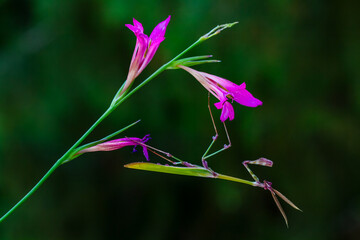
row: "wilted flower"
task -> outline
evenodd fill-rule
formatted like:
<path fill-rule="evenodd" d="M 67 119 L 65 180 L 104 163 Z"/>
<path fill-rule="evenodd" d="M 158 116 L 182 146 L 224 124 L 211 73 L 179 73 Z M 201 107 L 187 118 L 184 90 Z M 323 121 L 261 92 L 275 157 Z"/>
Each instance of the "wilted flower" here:
<path fill-rule="evenodd" d="M 127 27 L 132 31 L 133 31 L 137 39 L 135 48 L 129 69 L 129 72 L 124 86 L 120 94 L 120 95 L 127 90 L 127 88 L 131 85 L 134 80 L 143 70 L 149 63 L 152 59 L 160 44 L 165 38 L 164 36 L 165 34 L 166 28 L 170 20 L 170 15 L 167 19 L 157 25 L 154 29 L 149 38 L 145 33 L 144 35 L 144 30 L 142 24 L 135 19 L 133 19 L 133 25 L 129 24 L 124 25 Z"/>
<path fill-rule="evenodd" d="M 220 118 L 223 123 L 228 117 L 230 121 L 234 119 L 234 110 L 232 105 L 228 100 L 235 101 L 242 105 L 250 107 L 256 107 L 263 104 L 262 102 L 253 96 L 250 92 L 246 90 L 246 84 L 244 83 L 238 85 L 230 81 L 217 76 L 195 70 L 185 66 L 178 66 L 191 74 L 212 94 L 221 101 L 214 104 L 217 109 L 222 109 L 221 117 Z"/>
<path fill-rule="evenodd" d="M 134 137 L 129 137 L 117 139 L 98 144 L 94 146 L 84 149 L 78 152 L 76 155 L 88 152 L 107 151 L 111 151 L 119 149 L 128 146 L 135 146 L 134 150 L 135 152 L 135 147 L 140 144 L 143 148 L 143 153 L 146 159 L 149 161 L 149 157 L 148 153 L 147 148 L 144 144 L 146 142 L 150 139 L 150 135 L 146 135 L 142 139 Z"/>

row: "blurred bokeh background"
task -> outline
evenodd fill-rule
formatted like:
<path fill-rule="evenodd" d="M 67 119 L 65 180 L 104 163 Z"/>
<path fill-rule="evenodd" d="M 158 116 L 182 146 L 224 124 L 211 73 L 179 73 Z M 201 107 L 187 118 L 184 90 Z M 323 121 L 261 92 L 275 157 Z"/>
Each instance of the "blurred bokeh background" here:
<path fill-rule="evenodd" d="M 274 186 L 305 211 L 301 213 L 283 204 L 291 225 L 288 230 L 268 191 L 224 181 L 138 171 L 123 168 L 123 164 L 145 160 L 140 152 L 132 154 L 130 147 L 113 152 L 86 154 L 72 163 L 63 166 L 21 207 L 0 226 L 0 240 L 62 239 L 278 239 L 360 239 L 359 153 L 360 133 L 360 40 L 358 4 L 353 1 L 205 0 L 166 1 L 162 0 L 101 0 L 79 1 L 49 0 L 0 0 L 0 214 L 4 213 L 28 191 L 52 165 L 86 130 L 103 112 L 126 77 L 136 38 L 123 24 L 132 22 L 133 17 L 142 22 L 147 34 L 168 15 L 172 16 L 164 41 L 150 65 L 137 79 L 138 83 L 217 24 L 239 21 L 237 25 L 192 50 L 187 56 L 213 54 L 221 63 L 196 67 L 239 83 L 245 82 L 249 90 L 264 103 L 260 108 L 248 108 L 234 103 L 236 119 L 228 124 L 233 147 L 208 161 L 219 172 L 251 180 L 241 164 L 242 160 L 266 157 L 274 161 L 274 168 L 252 167 L 257 175 L 273 182 Z M 143 121 L 122 135 L 141 137 L 149 133 L 152 137 L 151 144 L 193 163 L 200 163 L 200 158 L 214 134 L 207 107 L 207 93 L 198 82 L 183 70 L 171 70 L 163 73 L 122 105 L 89 137 L 88 141 L 96 140 L 138 119 Z M 221 134 L 215 149 L 227 142 L 216 108 L 212 108 Z M 152 162 L 164 162 L 152 154 Z"/>

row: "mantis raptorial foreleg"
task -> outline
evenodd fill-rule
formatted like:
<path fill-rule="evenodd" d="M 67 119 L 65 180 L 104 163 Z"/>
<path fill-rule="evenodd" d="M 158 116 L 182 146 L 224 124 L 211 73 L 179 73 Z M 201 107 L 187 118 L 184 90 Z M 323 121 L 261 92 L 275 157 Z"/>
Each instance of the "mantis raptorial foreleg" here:
<path fill-rule="evenodd" d="M 255 181 L 259 183 L 260 181 L 258 177 L 254 174 L 248 166 L 248 164 L 259 165 L 263 166 L 272 167 L 273 163 L 271 160 L 265 158 L 261 158 L 256 160 L 251 161 L 247 160 L 242 163 L 247 170 Z"/>

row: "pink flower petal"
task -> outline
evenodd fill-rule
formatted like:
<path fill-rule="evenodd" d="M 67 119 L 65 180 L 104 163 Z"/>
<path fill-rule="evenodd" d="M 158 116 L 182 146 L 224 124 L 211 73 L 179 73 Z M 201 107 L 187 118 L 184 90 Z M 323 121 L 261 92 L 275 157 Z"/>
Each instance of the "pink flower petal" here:
<path fill-rule="evenodd" d="M 142 24 L 139 22 L 134 18 L 133 19 L 134 27 L 138 29 L 142 34 L 144 30 Z"/>
<path fill-rule="evenodd" d="M 167 16 L 169 17 L 165 20 L 161 22 L 155 27 L 150 36 L 150 39 L 155 40 L 155 39 L 164 37 L 166 29 L 167 26 L 170 20 L 171 16 Z"/>
<path fill-rule="evenodd" d="M 126 24 L 124 25 L 132 31 L 132 32 L 137 33 L 138 29 L 132 25 L 130 24 Z"/>
<path fill-rule="evenodd" d="M 143 148 L 143 153 L 147 161 L 149 161 L 149 155 L 146 147 L 144 145 Z"/>
<path fill-rule="evenodd" d="M 233 94 L 234 92 L 234 100 L 240 104 L 245 106 L 252 107 L 256 107 L 263 104 L 262 103 L 262 102 L 254 97 L 253 96 L 248 90 L 244 89 L 234 89 Z"/>
<path fill-rule="evenodd" d="M 223 106 L 222 111 L 220 118 L 221 121 L 223 122 L 229 118 L 229 119 L 231 122 L 234 118 L 234 111 L 233 107 L 230 103 L 226 101 Z"/>

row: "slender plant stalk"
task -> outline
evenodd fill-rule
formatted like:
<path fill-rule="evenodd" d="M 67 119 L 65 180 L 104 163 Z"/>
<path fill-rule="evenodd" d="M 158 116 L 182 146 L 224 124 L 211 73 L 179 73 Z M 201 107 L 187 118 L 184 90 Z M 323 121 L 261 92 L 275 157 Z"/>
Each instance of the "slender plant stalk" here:
<path fill-rule="evenodd" d="M 200 38 L 186 49 L 171 60 L 162 66 L 146 79 L 134 89 L 128 93 L 126 92 L 116 100 L 112 102 L 110 106 L 98 120 L 93 124 L 75 144 L 59 159 L 56 162 L 40 180 L 23 198 L 19 201 L 5 214 L 0 218 L 0 223 L 6 219 L 10 215 L 32 195 L 48 178 L 61 164 L 68 160 L 72 153 L 99 124 L 124 101 L 155 77 L 168 68 L 174 61 L 178 59 L 186 53 L 191 49 L 206 39 Z M 118 92 L 121 91 L 121 87 Z"/>
<path fill-rule="evenodd" d="M 98 124 L 102 122 L 115 108 L 108 108 L 100 118 L 92 125 L 76 143 L 59 159 L 57 161 L 49 170 L 32 189 L 17 203 L 5 214 L 1 217 L 0 222 L 0 223 L 7 217 L 23 203 L 44 183 L 47 179 L 64 161 L 68 159 L 74 149 L 81 144 L 84 139 L 96 128 Z"/>

